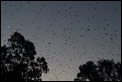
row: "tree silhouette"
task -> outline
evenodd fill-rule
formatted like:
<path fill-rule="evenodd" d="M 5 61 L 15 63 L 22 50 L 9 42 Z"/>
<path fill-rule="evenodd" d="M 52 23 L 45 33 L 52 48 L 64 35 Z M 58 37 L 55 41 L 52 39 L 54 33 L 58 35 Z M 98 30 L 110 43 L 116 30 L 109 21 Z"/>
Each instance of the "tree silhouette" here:
<path fill-rule="evenodd" d="M 44 57 L 39 57 L 36 59 L 35 57 L 36 53 L 34 44 L 28 40 L 25 40 L 25 39 L 20 33 L 16 32 L 10 37 L 12 38 L 8 39 L 8 46 L 5 45 L 1 47 L 2 52 L 1 55 L 1 77 L 2 81 L 41 81 L 41 77 L 42 73 L 47 73 L 49 70 L 47 64 L 47 62 L 46 62 Z"/>
<path fill-rule="evenodd" d="M 104 60 L 102 59 L 98 61 L 97 64 L 93 64 L 95 63 L 91 61 L 85 62 L 87 63 L 79 66 L 80 73 L 77 74 L 77 78 L 74 79 L 74 81 L 88 81 L 86 80 L 91 81 L 121 81 L 121 77 L 120 73 L 122 73 L 120 71 L 121 67 L 121 63 L 120 62 L 116 63 L 112 60 Z"/>

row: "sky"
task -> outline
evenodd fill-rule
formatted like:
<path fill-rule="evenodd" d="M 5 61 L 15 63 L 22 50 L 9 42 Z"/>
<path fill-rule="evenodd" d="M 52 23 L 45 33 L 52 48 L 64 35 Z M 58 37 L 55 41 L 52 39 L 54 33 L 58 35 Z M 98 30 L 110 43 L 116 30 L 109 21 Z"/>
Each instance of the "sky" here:
<path fill-rule="evenodd" d="M 1 46 L 7 43 L 7 41 L 14 32 L 17 31 L 22 34 L 25 38 L 26 39 L 34 43 L 37 52 L 37 56 L 41 57 L 44 56 L 48 64 L 49 69 L 49 73 L 45 74 L 42 74 L 42 80 L 45 81 L 73 81 L 79 71 L 78 67 L 83 64 L 90 60 L 94 61 L 95 62 L 100 59 L 104 58 L 105 59 L 113 59 L 116 61 L 121 61 L 121 2 L 119 1 L 1 1 Z"/>

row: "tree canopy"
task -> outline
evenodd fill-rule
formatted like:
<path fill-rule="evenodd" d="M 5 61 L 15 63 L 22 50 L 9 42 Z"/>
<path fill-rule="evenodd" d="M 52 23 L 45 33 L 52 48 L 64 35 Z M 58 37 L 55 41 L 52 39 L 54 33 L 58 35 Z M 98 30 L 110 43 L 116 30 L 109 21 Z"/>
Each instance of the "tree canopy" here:
<path fill-rule="evenodd" d="M 121 81 L 121 73 L 120 75 L 121 71 L 120 72 L 121 68 L 121 63 L 119 62 L 116 63 L 112 60 L 110 60 L 106 59 L 108 60 L 102 59 L 96 62 L 98 63 L 96 65 L 93 61 L 89 61 L 85 63 L 87 64 L 80 65 L 79 68 L 80 72 L 77 74 L 77 78 L 74 79 L 74 81 Z"/>
<path fill-rule="evenodd" d="M 42 73 L 48 73 L 49 69 L 47 65 L 47 62 L 46 62 L 44 57 L 41 57 L 35 58 L 36 52 L 34 44 L 28 40 L 25 40 L 25 38 L 20 33 L 16 32 L 10 37 L 12 38 L 8 39 L 8 46 L 5 45 L 1 47 L 1 76 L 2 81 L 39 81 L 43 80 L 41 78 Z"/>

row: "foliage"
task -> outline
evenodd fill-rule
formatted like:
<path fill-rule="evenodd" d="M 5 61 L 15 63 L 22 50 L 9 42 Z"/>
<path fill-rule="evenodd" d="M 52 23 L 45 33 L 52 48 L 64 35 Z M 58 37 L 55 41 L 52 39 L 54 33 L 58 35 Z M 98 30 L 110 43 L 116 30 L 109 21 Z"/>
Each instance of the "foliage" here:
<path fill-rule="evenodd" d="M 88 81 L 86 80 L 93 81 L 121 81 L 121 73 L 120 75 L 121 71 L 120 72 L 121 68 L 121 63 L 119 62 L 116 63 L 112 60 L 106 60 L 102 59 L 98 61 L 96 65 L 95 63 L 91 61 L 85 62 L 87 63 L 79 66 L 80 73 L 77 74 L 77 78 L 74 79 L 74 81 Z"/>
<path fill-rule="evenodd" d="M 36 59 L 35 57 L 36 53 L 34 44 L 28 40 L 25 40 L 25 39 L 20 33 L 16 32 L 10 37 L 12 38 L 8 39 L 8 43 L 9 45 L 7 46 L 5 45 L 1 47 L 2 51 L 1 56 L 1 77 L 2 81 L 41 81 L 41 78 L 40 78 L 43 72 L 46 73 L 49 71 L 47 64 L 47 62 L 46 62 L 44 57 L 39 57 Z"/>

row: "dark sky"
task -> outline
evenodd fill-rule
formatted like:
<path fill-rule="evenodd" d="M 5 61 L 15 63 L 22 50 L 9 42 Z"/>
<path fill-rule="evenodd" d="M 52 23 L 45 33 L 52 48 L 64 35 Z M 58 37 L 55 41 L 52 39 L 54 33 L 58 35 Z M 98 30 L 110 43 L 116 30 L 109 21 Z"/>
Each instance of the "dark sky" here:
<path fill-rule="evenodd" d="M 7 39 L 16 31 L 20 32 L 27 39 L 34 43 L 37 52 L 37 56 L 41 56 L 40 57 L 44 56 L 45 57 L 48 64 L 50 70 L 48 74 L 43 74 L 42 76 L 42 80 L 65 80 L 69 81 L 74 79 L 79 71 L 78 66 L 90 60 L 96 61 L 96 60 L 104 58 L 107 59 L 113 59 L 116 61 L 121 61 L 121 2 L 119 1 L 90 1 L 92 2 L 86 1 L 34 1 L 2 1 L 1 4 L 1 45 L 5 44 L 7 43 Z"/>

